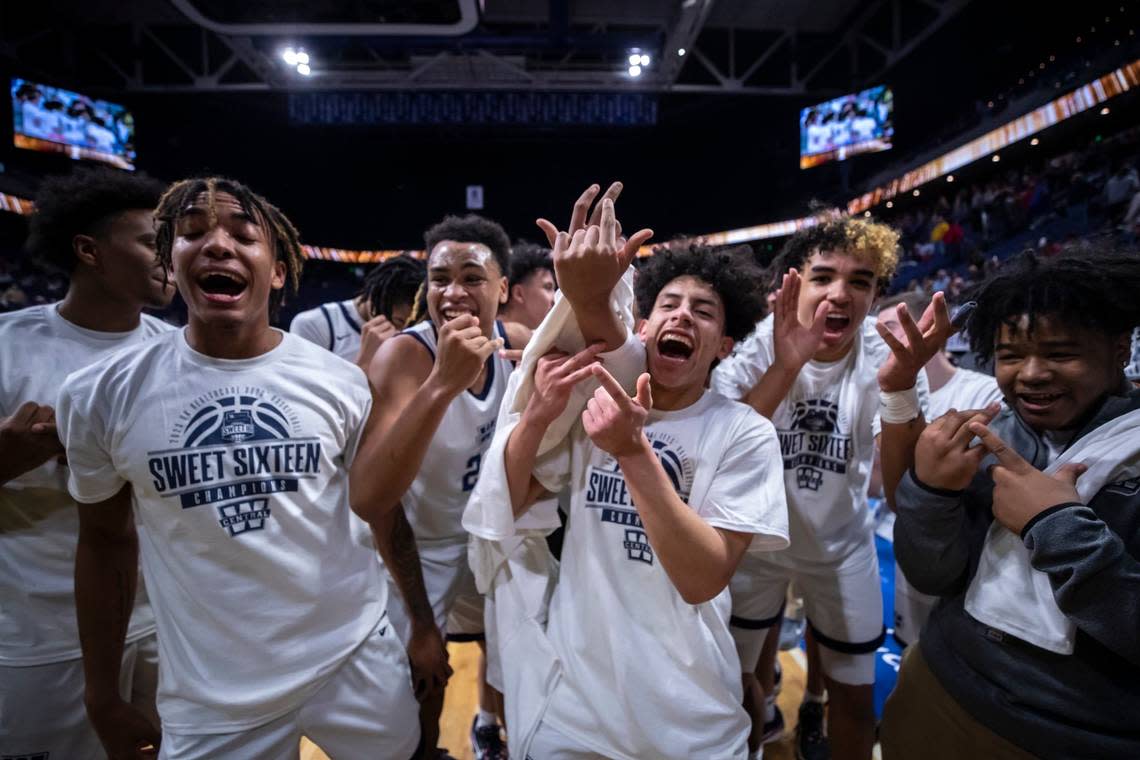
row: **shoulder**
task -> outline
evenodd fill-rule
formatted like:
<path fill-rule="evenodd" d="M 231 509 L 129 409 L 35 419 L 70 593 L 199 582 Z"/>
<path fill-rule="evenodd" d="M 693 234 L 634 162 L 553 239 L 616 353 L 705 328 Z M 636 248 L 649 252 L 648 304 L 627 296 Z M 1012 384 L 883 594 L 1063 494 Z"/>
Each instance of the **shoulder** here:
<path fill-rule="evenodd" d="M 175 350 L 175 342 L 181 339 L 181 330 L 175 329 L 157 334 L 154 338 L 125 347 L 71 373 L 64 382 L 64 388 L 73 395 L 96 391 L 102 394 L 110 394 L 142 383 L 161 374 L 165 378 L 162 382 L 169 382 L 169 362 L 164 360 Z M 163 371 L 157 373 L 150 371 L 157 366 Z"/>
<path fill-rule="evenodd" d="M 48 323 L 46 309 L 54 308 L 55 304 L 41 304 L 20 309 L 12 312 L 0 313 L 0 332 L 9 333 L 30 329 Z"/>
<path fill-rule="evenodd" d="M 510 349 L 523 349 L 529 341 L 533 333 L 531 329 L 517 322 L 502 321 L 501 324 L 506 341 Z"/>
<path fill-rule="evenodd" d="M 414 382 L 417 386 L 426 380 L 434 365 L 434 341 L 429 341 L 421 325 L 427 325 L 427 332 L 430 337 L 430 324 L 421 323 L 406 330 L 384 342 L 377 351 L 368 369 L 368 378 L 376 388 L 382 388 Z"/>
<path fill-rule="evenodd" d="M 716 391 L 709 391 L 708 406 L 704 412 L 714 423 L 714 427 L 724 432 L 727 438 L 731 440 L 743 437 L 769 439 L 774 442 L 778 441 L 776 430 L 772 422 L 749 405 L 729 398 Z"/>
<path fill-rule="evenodd" d="M 150 335 L 156 335 L 177 330 L 177 327 L 149 314 L 141 314 L 141 322 L 146 332 Z"/>
<path fill-rule="evenodd" d="M 300 312 L 294 316 L 290 324 L 289 330 L 294 333 L 301 332 L 311 332 L 315 330 L 324 330 L 327 326 L 328 317 L 324 310 L 328 307 L 328 303 L 320 306 Z"/>
<path fill-rule="evenodd" d="M 325 394 L 338 398 L 354 395 L 370 398 L 371 394 L 368 385 L 368 381 L 363 370 L 355 364 L 340 357 L 301 337 L 288 333 L 283 333 L 283 340 L 286 344 L 286 371 L 301 377 L 306 381 L 305 385 L 313 388 L 320 395 Z M 314 382 L 317 377 L 320 381 Z"/>

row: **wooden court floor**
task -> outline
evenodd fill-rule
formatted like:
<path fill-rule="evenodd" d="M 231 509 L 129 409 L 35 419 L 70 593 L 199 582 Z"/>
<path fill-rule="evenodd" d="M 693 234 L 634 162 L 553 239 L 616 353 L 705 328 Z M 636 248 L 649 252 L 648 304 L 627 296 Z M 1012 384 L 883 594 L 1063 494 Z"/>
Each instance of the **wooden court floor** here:
<path fill-rule="evenodd" d="M 446 692 L 440 744 L 449 750 L 450 754 L 461 760 L 473 760 L 468 735 L 477 704 L 476 674 L 479 648 L 473 643 L 453 644 L 449 645 L 450 662 L 454 671 Z M 792 760 L 794 756 L 792 740 L 798 709 L 804 689 L 804 671 L 798 653 L 781 652 L 780 658 L 783 669 L 783 688 L 778 703 L 787 721 L 787 732 L 784 739 L 768 745 L 765 749 L 765 760 Z M 323 752 L 310 743 L 302 741 L 301 760 L 328 760 Z"/>

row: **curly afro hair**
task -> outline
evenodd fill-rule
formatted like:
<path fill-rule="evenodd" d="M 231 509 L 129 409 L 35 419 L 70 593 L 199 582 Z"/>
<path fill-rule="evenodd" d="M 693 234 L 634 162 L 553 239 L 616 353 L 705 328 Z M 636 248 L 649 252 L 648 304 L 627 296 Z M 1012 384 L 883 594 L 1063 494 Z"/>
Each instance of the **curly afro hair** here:
<path fill-rule="evenodd" d="M 1048 317 L 1068 326 L 1099 332 L 1114 338 L 1131 332 L 1140 322 L 1140 254 L 1101 249 L 1068 251 L 1052 258 L 1040 258 L 1030 250 L 1007 262 L 994 274 L 974 289 L 969 297 L 978 304 L 968 324 L 971 349 L 984 361 L 992 359 L 1002 326 L 1017 327 L 1023 316 L 1028 319 L 1026 330 L 1031 335 L 1041 317 Z"/>
<path fill-rule="evenodd" d="M 97 238 L 106 234 L 117 216 L 127 211 L 155 209 L 165 189 L 165 184 L 145 176 L 131 174 L 108 168 L 78 169 L 70 174 L 45 180 L 35 200 L 35 211 L 31 218 L 26 247 L 30 254 L 68 273 L 73 271 L 78 262 L 73 249 L 73 241 L 76 235 L 86 235 Z"/>
<path fill-rule="evenodd" d="M 292 223 L 279 209 L 238 181 L 221 177 L 206 177 L 182 180 L 172 185 L 162 197 L 155 212 L 157 223 L 156 246 L 159 259 L 168 273 L 171 269 L 172 250 L 178 220 L 200 195 L 206 194 L 209 213 L 214 214 L 216 194 L 225 193 L 236 199 L 245 213 L 256 219 L 268 235 L 276 260 L 284 263 L 287 288 L 294 295 L 298 290 L 304 255 L 298 232 Z M 283 290 L 273 290 L 270 296 L 270 312 L 274 315 L 286 296 Z"/>
<path fill-rule="evenodd" d="M 635 279 L 635 293 L 639 315 L 646 318 L 652 312 L 658 295 L 667 284 L 680 277 L 691 276 L 709 285 L 721 297 L 725 315 L 725 335 L 736 341 L 742 340 L 750 334 L 765 314 L 766 304 L 764 271 L 755 261 L 751 248 L 747 245 L 718 249 L 697 245 L 658 249 L 640 268 Z"/>
<path fill-rule="evenodd" d="M 897 267 L 899 233 L 887 225 L 869 220 L 838 215 L 821 216 L 817 224 L 800 230 L 789 239 L 771 265 L 772 274 L 777 278 L 793 268 L 802 271 L 806 261 L 815 253 L 821 251 L 843 252 L 867 260 L 871 264 L 881 292 L 886 288 Z"/>
<path fill-rule="evenodd" d="M 407 254 L 402 254 L 386 260 L 371 269 L 365 277 L 361 296 L 364 301 L 370 304 L 372 316 L 382 315 L 391 320 L 394 308 L 402 304 L 413 305 L 419 288 L 426 281 L 426 265 L 424 261 Z"/>
<path fill-rule="evenodd" d="M 510 262 L 511 250 L 510 239 L 501 225 L 489 219 L 473 214 L 462 216 L 449 215 L 426 231 L 424 237 L 426 250 L 429 257 L 436 246 L 446 240 L 470 243 L 479 243 L 488 247 L 491 251 L 502 275 L 507 276 L 510 271 Z"/>

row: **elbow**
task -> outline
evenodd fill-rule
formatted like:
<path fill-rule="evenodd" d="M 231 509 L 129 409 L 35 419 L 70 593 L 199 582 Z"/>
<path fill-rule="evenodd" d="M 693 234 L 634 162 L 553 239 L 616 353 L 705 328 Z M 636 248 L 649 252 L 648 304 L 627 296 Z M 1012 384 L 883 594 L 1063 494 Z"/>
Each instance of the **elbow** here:
<path fill-rule="evenodd" d="M 721 594 L 728 585 L 730 577 L 722 577 L 703 583 L 690 583 L 676 586 L 683 601 L 688 604 L 695 606 L 711 601 Z"/>

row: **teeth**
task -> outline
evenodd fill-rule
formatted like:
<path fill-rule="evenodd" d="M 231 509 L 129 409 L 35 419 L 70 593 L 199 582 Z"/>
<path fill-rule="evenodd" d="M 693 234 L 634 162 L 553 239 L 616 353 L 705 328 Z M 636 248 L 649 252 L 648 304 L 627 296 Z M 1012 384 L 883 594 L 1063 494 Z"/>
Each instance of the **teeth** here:
<path fill-rule="evenodd" d="M 676 333 L 668 332 L 662 335 L 662 341 L 666 340 L 670 340 L 678 342 L 690 349 L 693 348 L 693 343 L 687 336 Z"/>

